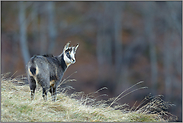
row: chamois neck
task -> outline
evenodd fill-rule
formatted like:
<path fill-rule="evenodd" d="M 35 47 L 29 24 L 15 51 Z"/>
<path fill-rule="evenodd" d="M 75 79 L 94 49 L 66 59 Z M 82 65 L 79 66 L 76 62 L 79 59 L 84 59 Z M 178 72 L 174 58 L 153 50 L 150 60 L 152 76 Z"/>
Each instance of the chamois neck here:
<path fill-rule="evenodd" d="M 63 53 L 59 55 L 58 58 L 60 62 L 60 66 L 61 66 L 63 71 L 65 71 L 67 68 L 67 66 L 64 60 L 64 54 Z"/>

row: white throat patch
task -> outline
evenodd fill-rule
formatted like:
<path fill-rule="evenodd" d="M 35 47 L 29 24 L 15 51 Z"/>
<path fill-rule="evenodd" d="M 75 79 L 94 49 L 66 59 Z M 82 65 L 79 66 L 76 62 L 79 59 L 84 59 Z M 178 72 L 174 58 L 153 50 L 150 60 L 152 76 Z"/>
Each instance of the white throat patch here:
<path fill-rule="evenodd" d="M 74 54 L 73 50 L 71 52 L 67 52 L 66 53 L 64 52 L 64 57 L 63 58 L 64 58 L 64 60 L 67 66 L 68 66 L 75 63 L 75 54 Z M 69 57 L 67 55 L 69 55 Z M 69 54 L 66 54 L 69 53 Z M 69 57 L 70 57 L 70 58 Z"/>

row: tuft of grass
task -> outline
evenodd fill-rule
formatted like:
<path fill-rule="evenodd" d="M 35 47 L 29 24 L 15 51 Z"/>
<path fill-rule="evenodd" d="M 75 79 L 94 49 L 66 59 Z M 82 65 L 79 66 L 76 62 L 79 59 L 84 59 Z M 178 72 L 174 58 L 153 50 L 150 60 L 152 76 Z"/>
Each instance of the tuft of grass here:
<path fill-rule="evenodd" d="M 111 98 L 108 100 L 104 100 L 96 101 L 96 97 L 93 95 L 100 91 L 107 88 L 103 88 L 95 92 L 89 94 L 85 94 L 82 92 L 75 92 L 68 96 L 66 88 L 60 89 L 63 91 L 57 95 L 57 101 L 52 103 L 51 99 L 51 95 L 48 93 L 48 100 L 46 103 L 42 98 L 42 89 L 36 89 L 35 99 L 32 101 L 30 101 L 30 91 L 29 86 L 25 84 L 20 86 L 16 83 L 24 83 L 24 81 L 18 80 L 15 78 L 9 77 L 7 79 L 6 75 L 1 75 L 1 121 L 4 122 L 157 122 L 168 121 L 167 119 L 163 119 L 162 115 L 159 113 L 151 113 L 144 110 L 148 110 L 148 103 L 140 108 L 138 106 L 135 110 L 131 110 L 127 104 L 120 105 L 116 102 L 120 98 Z"/>

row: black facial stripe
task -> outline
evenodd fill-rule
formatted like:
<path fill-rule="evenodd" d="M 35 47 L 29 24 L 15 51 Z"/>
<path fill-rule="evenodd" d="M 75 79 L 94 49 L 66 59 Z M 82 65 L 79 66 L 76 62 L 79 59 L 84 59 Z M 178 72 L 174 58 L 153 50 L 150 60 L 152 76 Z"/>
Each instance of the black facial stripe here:
<path fill-rule="evenodd" d="M 71 53 L 72 49 L 73 48 L 69 48 L 64 52 L 69 52 L 70 51 Z"/>
<path fill-rule="evenodd" d="M 70 52 L 66 52 L 66 56 L 70 59 L 71 59 L 71 57 L 69 53 Z"/>
<path fill-rule="evenodd" d="M 75 61 L 71 56 L 70 54 L 71 52 L 75 53 L 74 48 L 75 47 L 69 47 L 66 51 L 65 49 L 65 53 L 68 58 L 69 59 L 73 61 Z"/>

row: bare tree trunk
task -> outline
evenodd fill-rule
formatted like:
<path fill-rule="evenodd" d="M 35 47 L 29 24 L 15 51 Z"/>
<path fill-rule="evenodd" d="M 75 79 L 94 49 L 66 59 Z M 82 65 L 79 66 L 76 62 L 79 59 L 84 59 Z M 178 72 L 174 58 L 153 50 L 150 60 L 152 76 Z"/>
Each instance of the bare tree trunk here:
<path fill-rule="evenodd" d="M 20 45 L 22 54 L 24 61 L 25 66 L 27 64 L 30 57 L 29 50 L 28 52 L 27 38 L 26 31 L 27 27 L 25 15 L 26 9 L 25 10 L 26 6 L 25 4 L 27 4 L 23 2 L 19 2 L 19 18 L 20 32 Z"/>
<path fill-rule="evenodd" d="M 177 39 L 177 38 L 174 32 L 176 32 L 178 37 L 178 34 L 181 42 L 181 21 L 180 21 L 176 18 L 180 17 L 177 15 L 181 13 L 177 13 L 174 8 L 179 7 L 180 10 L 181 8 L 180 6 L 176 6 L 171 2 L 167 2 L 166 4 L 169 11 L 169 13 L 165 14 L 166 26 L 167 27 L 165 31 L 164 32 L 165 39 L 164 42 L 164 64 L 165 82 L 165 87 L 166 99 L 169 100 L 173 99 L 174 97 L 173 98 L 174 93 L 173 89 L 175 89 L 176 85 L 176 80 L 175 82 L 176 74 L 175 75 L 174 72 L 176 68 L 177 65 L 181 68 L 181 61 L 180 57 L 182 56 L 180 54 L 181 50 L 181 46 L 180 48 L 181 43 L 178 43 L 179 46 L 176 47 L 176 41 L 173 40 Z M 176 69 L 180 76 L 181 72 L 181 69 Z M 176 59 L 177 54 L 179 51 L 178 59 Z M 177 64 L 176 66 L 173 62 L 176 61 Z M 170 35 L 171 33 L 171 37 Z M 179 87 L 178 89 L 180 89 Z"/>
<path fill-rule="evenodd" d="M 47 44 L 46 32 L 48 31 L 46 31 L 47 27 L 46 29 L 47 23 L 45 15 L 46 13 L 45 14 L 46 9 L 45 8 L 45 4 L 43 4 L 41 9 L 42 11 L 42 15 L 40 19 L 40 54 L 47 54 L 48 51 L 45 51 Z"/>
<path fill-rule="evenodd" d="M 170 34 L 169 30 L 171 30 L 171 22 L 169 20 L 169 16 L 168 18 L 169 14 L 165 14 L 164 17 L 166 21 L 166 27 L 164 31 L 164 41 L 163 54 L 164 56 L 163 61 L 164 69 L 165 85 L 165 91 L 166 97 L 164 97 L 168 100 L 170 100 L 171 96 L 171 82 L 172 84 L 171 80 L 172 82 L 171 68 L 172 62 L 171 64 L 172 60 L 172 55 L 171 42 L 170 44 L 171 40 L 170 38 L 169 40 L 169 34 Z"/>
<path fill-rule="evenodd" d="M 116 86 L 116 90 L 115 93 L 118 94 L 129 87 L 128 80 L 129 73 L 128 68 L 128 63 L 124 63 L 123 61 L 123 57 L 122 40 L 122 24 L 123 14 L 122 16 L 123 12 L 122 13 L 123 9 L 125 3 L 119 2 L 115 2 L 113 5 L 114 12 L 112 12 L 116 14 L 113 14 L 114 31 L 114 48 L 115 54 L 114 52 L 115 64 L 115 70 L 117 75 L 115 76 L 118 78 L 116 83 L 114 83 L 118 86 Z"/>
<path fill-rule="evenodd" d="M 107 63 L 107 65 L 111 65 L 112 63 L 112 48 L 111 33 L 107 31 L 110 29 L 108 27 L 109 23 L 109 19 L 106 18 L 110 15 L 109 10 L 109 3 L 107 2 L 106 1 L 104 5 L 103 5 L 105 9 L 104 13 L 100 14 L 99 12 L 98 17 L 98 23 L 99 25 L 97 31 L 97 57 L 99 68 L 98 66 L 99 70 L 99 78 L 101 78 L 102 74 L 103 73 L 108 73 L 111 71 L 106 71 L 104 72 L 104 67 Z"/>
<path fill-rule="evenodd" d="M 41 54 L 45 54 L 45 49 L 47 45 L 46 32 L 46 27 L 45 29 L 46 25 L 44 18 L 43 16 L 40 20 L 41 21 L 40 26 L 40 52 Z M 48 52 L 47 50 L 46 52 Z"/>
<path fill-rule="evenodd" d="M 111 66 L 112 64 L 112 42 L 111 35 L 106 33 L 103 35 L 103 41 L 104 43 L 103 44 L 104 48 L 103 46 L 104 50 L 101 52 L 104 52 L 105 59 L 105 63 Z"/>
<path fill-rule="evenodd" d="M 110 9 L 111 3 L 109 2 L 105 2 L 104 7 L 105 9 L 103 15 L 104 13 L 104 17 L 102 21 L 102 28 L 103 34 L 102 32 L 103 42 L 104 42 L 103 45 L 105 60 L 105 63 L 109 65 L 112 65 L 112 38 L 111 38 L 112 36 L 110 30 L 111 30 L 111 26 L 109 26 L 112 19 L 111 16 L 112 13 Z"/>
<path fill-rule="evenodd" d="M 38 6 L 37 8 L 38 3 L 34 3 L 32 8 L 31 15 L 31 19 L 32 23 L 31 21 L 32 25 L 32 30 L 35 37 L 37 37 L 37 35 L 36 35 L 38 32 L 38 23 L 37 16 L 38 18 L 37 12 Z"/>
<path fill-rule="evenodd" d="M 154 20 L 153 22 L 154 15 L 155 5 L 154 7 L 154 2 L 149 2 L 147 3 L 146 4 L 146 9 L 144 10 L 145 14 L 145 30 L 146 40 L 149 41 L 150 56 L 151 72 L 151 86 L 152 84 L 151 92 L 154 94 L 156 94 L 157 79 L 158 77 L 157 58 L 156 54 L 155 39 L 155 34 L 153 30 L 154 28 Z"/>
<path fill-rule="evenodd" d="M 115 43 L 114 41 L 115 46 L 114 44 L 115 54 L 115 67 L 116 73 L 119 73 L 122 66 L 122 56 L 123 58 L 122 53 L 122 7 L 124 7 L 120 4 L 118 3 L 120 2 L 115 2 L 115 4 L 113 6 L 115 15 L 114 13 L 114 39 Z"/>
<path fill-rule="evenodd" d="M 181 62 L 181 37 L 182 33 L 181 26 L 182 28 L 181 23 L 181 22 L 178 18 L 180 15 L 180 13 L 179 13 L 175 10 L 179 9 L 180 12 L 181 6 L 179 4 L 173 3 L 170 1 L 171 2 L 167 2 L 168 9 L 170 10 L 170 14 L 169 12 L 168 17 L 172 17 L 169 19 L 167 19 L 169 26 L 172 26 L 170 27 L 174 30 L 171 37 L 172 41 L 175 39 L 173 38 L 178 36 L 180 40 L 174 41 L 175 43 L 173 44 L 176 44 L 176 48 L 174 48 L 173 53 L 175 53 L 171 56 L 175 57 L 172 59 L 175 59 L 171 62 L 174 62 L 175 67 L 179 75 L 181 76 L 181 67 L 182 69 Z M 174 35 L 178 33 L 180 35 Z M 176 7 L 177 9 L 175 9 Z"/>
<path fill-rule="evenodd" d="M 48 52 L 51 53 L 53 52 L 55 46 L 56 34 L 55 23 L 54 25 L 55 21 L 54 23 L 55 19 L 54 6 L 55 8 L 54 3 L 55 2 L 47 2 L 47 6 L 48 10 L 47 8 L 48 14 L 48 27 L 49 41 Z"/>
<path fill-rule="evenodd" d="M 117 94 L 121 93 L 121 92 L 130 87 L 129 80 L 129 65 L 127 64 L 124 65 L 124 63 L 122 68 L 124 69 L 121 69 L 118 79 L 117 83 L 115 84 L 117 84 L 115 92 Z"/>
<path fill-rule="evenodd" d="M 170 100 L 168 99 L 172 98 L 170 97 L 171 95 L 170 96 L 171 90 L 171 83 L 172 79 L 171 70 L 171 65 L 172 65 L 171 63 L 172 59 L 171 54 L 170 39 L 168 37 L 170 36 L 166 36 L 169 34 L 165 34 L 164 52 L 163 51 L 164 55 L 164 60 L 163 58 L 164 62 L 164 67 L 165 81 L 165 87 L 166 99 Z"/>
<path fill-rule="evenodd" d="M 99 79 L 101 76 L 102 70 L 103 66 L 102 68 L 104 62 L 104 58 L 102 57 L 104 57 L 102 52 L 103 48 L 102 38 L 101 33 L 101 27 L 99 26 L 97 30 L 97 47 L 96 52 L 97 50 L 97 57 L 98 65 Z"/>

